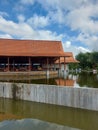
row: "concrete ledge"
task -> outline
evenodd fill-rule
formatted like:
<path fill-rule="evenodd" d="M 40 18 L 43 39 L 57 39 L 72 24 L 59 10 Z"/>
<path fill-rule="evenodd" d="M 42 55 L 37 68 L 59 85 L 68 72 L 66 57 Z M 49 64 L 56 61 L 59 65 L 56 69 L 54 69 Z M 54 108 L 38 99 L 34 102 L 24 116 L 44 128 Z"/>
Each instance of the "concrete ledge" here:
<path fill-rule="evenodd" d="M 14 72 L 6 71 L 8 72 L 0 72 L 0 75 L 29 75 L 33 76 L 34 74 L 34 76 L 39 75 L 46 75 L 47 71 L 26 71 L 28 72 L 24 71 Z M 52 75 L 58 75 L 58 71 L 49 71 L 49 74 Z"/>
<path fill-rule="evenodd" d="M 45 71 L 32 71 L 30 72 L 0 72 L 0 79 L 1 81 L 5 81 L 14 80 L 12 79 L 17 80 L 21 80 L 19 79 L 23 80 L 38 79 L 50 78 L 54 78 L 58 76 L 58 71 L 49 71 L 49 74 L 47 78 L 47 72 Z"/>
<path fill-rule="evenodd" d="M 77 108 L 81 108 L 90 110 L 94 110 L 98 111 L 98 89 L 94 88 L 73 88 L 62 86 L 46 85 L 27 84 L 17 83 L 0 83 L 0 97 L 8 98 L 19 99 L 23 100 L 39 102 L 53 104 L 65 106 Z"/>

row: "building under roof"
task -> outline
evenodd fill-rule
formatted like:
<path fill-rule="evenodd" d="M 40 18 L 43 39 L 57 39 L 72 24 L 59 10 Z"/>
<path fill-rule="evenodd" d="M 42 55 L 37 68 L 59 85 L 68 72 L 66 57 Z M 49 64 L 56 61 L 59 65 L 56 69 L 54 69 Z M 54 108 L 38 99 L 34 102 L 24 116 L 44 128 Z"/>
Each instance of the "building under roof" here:
<path fill-rule="evenodd" d="M 55 61 L 63 57 L 63 59 L 70 56 L 70 53 L 65 53 L 63 49 L 61 41 L 56 41 L 38 40 L 24 40 L 6 39 L 0 39 L 0 70 L 3 71 L 24 71 L 28 70 L 30 71 L 36 69 L 35 66 L 35 65 L 39 65 L 42 69 L 46 69 L 41 67 L 43 66 L 44 63 L 48 68 L 48 64 L 55 64 Z"/>

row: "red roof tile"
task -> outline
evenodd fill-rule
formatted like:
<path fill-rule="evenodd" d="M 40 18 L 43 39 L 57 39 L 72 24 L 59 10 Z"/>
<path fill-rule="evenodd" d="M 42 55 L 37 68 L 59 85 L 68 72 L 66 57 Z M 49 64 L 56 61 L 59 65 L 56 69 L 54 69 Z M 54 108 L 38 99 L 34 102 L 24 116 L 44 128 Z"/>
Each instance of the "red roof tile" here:
<path fill-rule="evenodd" d="M 66 58 L 65 59 L 65 63 L 78 63 L 80 62 L 76 60 L 73 56 L 72 52 L 65 52 Z M 64 57 L 61 57 L 60 60 L 60 63 L 64 63 Z M 56 62 L 58 65 L 59 61 L 59 60 L 56 60 L 55 64 Z"/>
<path fill-rule="evenodd" d="M 31 57 L 36 56 L 66 56 L 66 55 L 63 50 L 62 43 L 59 41 L 52 41 L 36 40 L 23 40 L 7 39 L 0 39 L 0 56 L 33 56 Z"/>
<path fill-rule="evenodd" d="M 65 52 L 65 55 L 68 57 L 73 57 L 73 53 L 71 52 Z"/>

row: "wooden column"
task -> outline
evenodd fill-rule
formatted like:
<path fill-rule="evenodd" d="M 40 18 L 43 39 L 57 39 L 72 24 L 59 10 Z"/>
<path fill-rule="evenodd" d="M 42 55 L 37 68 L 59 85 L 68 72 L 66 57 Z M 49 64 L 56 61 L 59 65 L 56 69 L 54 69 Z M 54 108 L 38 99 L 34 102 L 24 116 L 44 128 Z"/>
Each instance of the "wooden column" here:
<path fill-rule="evenodd" d="M 46 77 L 49 78 L 49 60 L 47 56 L 47 68 L 46 73 Z"/>
<path fill-rule="evenodd" d="M 66 76 L 66 67 L 65 60 L 65 56 L 64 59 L 64 74 L 63 75 L 65 80 Z"/>
<path fill-rule="evenodd" d="M 64 56 L 64 72 L 66 68 L 66 63 L 65 65 L 66 60 Z"/>
<path fill-rule="evenodd" d="M 59 58 L 59 71 L 61 68 L 60 57 Z"/>
<path fill-rule="evenodd" d="M 60 57 L 59 58 L 59 65 L 58 74 L 59 78 L 61 74 L 61 68 Z"/>
<path fill-rule="evenodd" d="M 49 66 L 50 68 L 50 72 L 52 69 L 52 62 L 50 62 Z M 50 59 L 50 61 L 51 61 L 51 60 Z"/>
<path fill-rule="evenodd" d="M 7 61 L 8 59 L 8 64 L 7 68 L 8 70 L 7 71 L 11 70 L 10 69 L 9 58 L 8 56 Z"/>
<path fill-rule="evenodd" d="M 13 72 L 14 70 L 14 66 L 15 62 L 14 64 L 14 58 L 13 61 Z"/>
<path fill-rule="evenodd" d="M 47 70 L 49 70 L 49 59 L 47 57 Z"/>
<path fill-rule="evenodd" d="M 29 57 L 29 71 L 31 71 L 31 57 Z"/>

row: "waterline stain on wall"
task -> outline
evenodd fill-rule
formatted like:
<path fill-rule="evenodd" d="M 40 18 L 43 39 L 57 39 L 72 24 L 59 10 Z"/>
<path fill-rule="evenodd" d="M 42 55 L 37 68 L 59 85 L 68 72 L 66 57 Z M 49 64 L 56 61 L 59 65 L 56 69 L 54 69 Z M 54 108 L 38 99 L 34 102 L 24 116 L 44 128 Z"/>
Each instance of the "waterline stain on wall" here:
<path fill-rule="evenodd" d="M 44 103 L 59 105 L 64 106 L 72 107 L 77 108 L 81 108 L 90 110 L 94 110 L 98 111 L 98 89 L 94 88 L 72 88 L 63 86 L 47 85 L 32 84 L 14 83 L 0 83 L 0 97 L 9 98 L 11 98 L 17 100 L 24 100 L 37 102 Z"/>
<path fill-rule="evenodd" d="M 20 89 L 17 85 L 18 84 L 12 84 L 12 96 L 14 100 L 15 100 L 19 99 L 17 95 L 18 94 Z"/>

